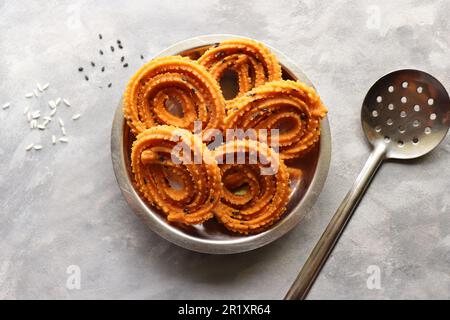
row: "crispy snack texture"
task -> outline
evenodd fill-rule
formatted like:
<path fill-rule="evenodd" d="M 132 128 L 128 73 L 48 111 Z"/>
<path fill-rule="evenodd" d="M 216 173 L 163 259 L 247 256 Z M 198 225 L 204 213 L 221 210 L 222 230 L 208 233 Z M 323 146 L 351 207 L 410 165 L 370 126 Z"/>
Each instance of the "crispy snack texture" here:
<path fill-rule="evenodd" d="M 265 230 L 278 220 L 285 211 L 289 198 L 289 174 L 287 168 L 277 153 L 265 144 L 252 140 L 235 140 L 219 147 L 214 152 L 215 158 L 219 164 L 223 185 L 221 201 L 214 211 L 218 221 L 225 225 L 229 230 L 244 234 L 258 233 Z M 225 160 L 229 156 L 246 159 L 245 163 L 227 164 Z"/>
<path fill-rule="evenodd" d="M 256 129 L 268 129 L 269 145 L 278 144 L 282 160 L 300 157 L 308 152 L 317 142 L 320 136 L 320 120 L 326 115 L 327 110 L 314 89 L 298 81 L 282 80 L 267 83 L 252 90 L 243 96 L 231 101 L 225 123 L 226 128 Z M 281 122 L 288 123 L 288 128 L 279 130 L 278 138 L 270 135 L 272 129 L 278 129 Z"/>
<path fill-rule="evenodd" d="M 237 76 L 239 89 L 238 96 L 241 96 L 252 89 L 270 81 L 281 80 L 281 67 L 273 53 L 265 46 L 257 41 L 246 39 L 230 39 L 222 42 L 216 46 L 213 46 L 209 49 L 200 57 L 199 62 L 202 65 L 209 71 L 213 78 L 219 81 L 226 71 L 233 71 Z"/>
<path fill-rule="evenodd" d="M 220 170 L 212 154 L 198 137 L 186 130 L 170 126 L 163 125 L 153 127 L 142 132 L 133 143 L 131 160 L 136 186 L 148 201 L 166 214 L 169 221 L 179 222 L 189 225 L 201 223 L 213 217 L 213 211 L 219 201 L 222 190 Z"/>
<path fill-rule="evenodd" d="M 135 138 L 131 151 L 131 164 L 136 190 L 155 208 L 166 215 L 168 221 L 188 225 L 200 224 L 213 218 L 232 232 L 246 235 L 260 233 L 269 228 L 283 216 L 289 201 L 292 182 L 300 182 L 305 174 L 289 160 L 302 158 L 316 145 L 320 137 L 320 121 L 326 116 L 327 110 L 314 88 L 298 81 L 282 80 L 281 67 L 274 54 L 264 45 L 256 41 L 244 39 L 232 39 L 210 46 L 198 60 L 178 56 L 170 56 L 153 59 L 138 70 L 128 83 L 123 98 L 123 108 L 125 120 Z M 237 76 L 238 93 L 236 97 L 226 100 L 221 91 L 220 82 L 228 70 Z M 227 135 L 227 129 L 239 129 L 245 132 L 254 131 L 255 135 L 236 136 L 222 143 L 217 143 L 217 132 Z M 202 121 L 202 135 L 197 132 L 196 121 Z"/>
<path fill-rule="evenodd" d="M 168 56 L 154 59 L 139 69 L 129 82 L 123 98 L 123 109 L 126 120 L 132 131 L 136 135 L 151 127 L 158 125 L 171 125 L 193 131 L 194 127 L 194 121 L 201 121 L 204 129 L 216 128 L 222 129 L 225 110 L 225 102 L 218 84 L 202 65 L 188 58 L 179 56 Z M 177 116 L 167 108 L 168 102 L 181 107 L 178 111 L 181 116 Z"/>

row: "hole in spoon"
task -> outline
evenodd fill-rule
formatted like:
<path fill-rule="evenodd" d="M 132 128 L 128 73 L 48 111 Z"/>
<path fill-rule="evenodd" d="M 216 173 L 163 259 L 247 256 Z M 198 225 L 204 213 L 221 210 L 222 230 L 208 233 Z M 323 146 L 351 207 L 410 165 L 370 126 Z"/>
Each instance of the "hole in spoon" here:
<path fill-rule="evenodd" d="M 394 111 L 394 106 L 391 102 L 388 106 L 388 109 L 392 111 L 393 109 Z"/>
<path fill-rule="evenodd" d="M 407 102 L 407 98 L 406 97 L 402 97 L 401 100 L 402 103 L 406 103 Z"/>
<path fill-rule="evenodd" d="M 389 136 L 385 136 L 384 138 L 384 142 L 387 143 L 391 142 L 390 141 L 390 137 Z"/>
<path fill-rule="evenodd" d="M 417 144 L 419 141 L 420 140 L 416 137 L 415 136 L 412 140 L 413 144 Z"/>
<path fill-rule="evenodd" d="M 418 127 L 420 125 L 420 121 L 418 120 L 414 120 L 413 122 L 413 126 L 416 127 Z"/>
<path fill-rule="evenodd" d="M 431 113 L 429 117 L 431 121 L 432 120 L 434 120 L 438 117 L 437 116 L 435 113 Z"/>
<path fill-rule="evenodd" d="M 393 124 L 393 120 L 389 118 L 389 120 L 388 118 L 386 123 L 388 124 L 386 125 L 392 125 Z"/>
<path fill-rule="evenodd" d="M 399 126 L 398 129 L 400 133 L 404 133 L 406 131 L 404 127 L 403 126 Z"/>
<path fill-rule="evenodd" d="M 425 135 L 426 134 L 430 134 L 431 132 L 431 128 L 430 127 L 426 127 L 424 130 Z"/>
<path fill-rule="evenodd" d="M 378 117 L 378 111 L 377 110 L 373 110 L 372 112 L 372 116 L 374 117 Z"/>
<path fill-rule="evenodd" d="M 388 87 L 388 92 L 392 93 L 394 91 L 394 87 L 392 85 Z"/>
<path fill-rule="evenodd" d="M 428 102 L 428 106 L 429 104 L 430 106 L 434 104 L 434 99 L 433 98 L 429 98 L 427 102 Z"/>
<path fill-rule="evenodd" d="M 404 116 L 405 118 L 407 114 L 406 111 L 401 111 L 400 113 L 400 117 L 404 118 Z"/>
<path fill-rule="evenodd" d="M 382 102 L 382 97 L 381 96 L 377 96 L 376 100 L 378 103 Z"/>
<path fill-rule="evenodd" d="M 380 126 L 376 126 L 375 129 L 375 130 L 378 134 L 381 130 L 381 127 Z"/>
<path fill-rule="evenodd" d="M 420 110 L 420 106 L 416 104 L 413 108 L 415 110 L 413 111 L 419 112 Z"/>
<path fill-rule="evenodd" d="M 404 141 L 400 140 L 397 142 L 399 147 L 403 147 L 404 145 Z"/>
<path fill-rule="evenodd" d="M 406 81 L 405 81 L 402 83 L 402 87 L 405 88 L 409 87 L 408 86 L 408 82 Z"/>
<path fill-rule="evenodd" d="M 423 88 L 420 86 L 418 87 L 417 87 L 416 91 L 417 89 L 417 93 L 421 94 L 423 92 Z"/>

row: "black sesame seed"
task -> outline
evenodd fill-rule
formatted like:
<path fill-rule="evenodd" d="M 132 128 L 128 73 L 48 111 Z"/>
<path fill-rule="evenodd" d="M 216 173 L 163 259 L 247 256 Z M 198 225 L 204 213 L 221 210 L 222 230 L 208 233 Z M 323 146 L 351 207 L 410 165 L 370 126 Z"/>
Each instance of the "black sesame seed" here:
<path fill-rule="evenodd" d="M 121 58 L 121 62 L 124 62 L 125 58 L 123 55 Z"/>
<path fill-rule="evenodd" d="M 128 66 L 128 63 L 126 63 L 122 66 L 125 68 L 129 67 Z"/>
<path fill-rule="evenodd" d="M 219 46 L 219 43 L 215 43 L 213 46 L 214 48 Z"/>
<path fill-rule="evenodd" d="M 144 57 L 141 53 L 140 57 L 143 61 Z"/>
<path fill-rule="evenodd" d="M 101 68 L 101 72 L 104 72 L 105 71 L 105 67 L 104 66 Z"/>
<path fill-rule="evenodd" d="M 195 94 L 196 92 L 195 88 L 191 88 L 192 93 Z"/>
<path fill-rule="evenodd" d="M 100 34 L 98 35 L 100 40 L 103 39 L 102 34 Z"/>
<path fill-rule="evenodd" d="M 210 198 L 210 203 L 214 203 L 215 202 L 215 198 L 213 197 Z"/>
<path fill-rule="evenodd" d="M 163 162 L 165 161 L 165 159 L 163 155 L 160 155 L 159 158 L 160 161 Z"/>
<path fill-rule="evenodd" d="M 94 67 L 95 67 L 95 63 L 93 62 L 91 62 L 91 66 Z"/>
<path fill-rule="evenodd" d="M 88 81 L 89 81 L 89 77 L 86 75 L 85 76 L 85 80 Z"/>
<path fill-rule="evenodd" d="M 109 89 L 112 85 L 112 83 L 109 83 L 108 86 Z"/>
<path fill-rule="evenodd" d="M 216 59 L 217 58 L 219 58 L 225 56 L 225 53 L 222 51 L 221 51 L 215 54 Z"/>
<path fill-rule="evenodd" d="M 99 50 L 99 54 L 102 55 L 103 55 L 103 51 L 101 50 Z"/>
<path fill-rule="evenodd" d="M 186 214 L 187 212 L 188 214 L 189 210 L 188 208 L 184 208 L 183 210 Z"/>
<path fill-rule="evenodd" d="M 117 44 L 121 44 L 121 40 L 118 39 L 117 42 Z"/>
<path fill-rule="evenodd" d="M 114 46 L 111 46 L 110 48 L 113 53 L 114 51 Z"/>
<path fill-rule="evenodd" d="M 306 116 L 303 112 L 301 115 L 301 120 L 305 120 L 306 118 Z"/>
<path fill-rule="evenodd" d="M 78 70 L 80 72 L 82 72 L 84 69 L 81 67 L 79 67 Z"/>
<path fill-rule="evenodd" d="M 119 44 L 118 47 L 119 49 L 123 49 L 123 48 L 122 44 Z"/>

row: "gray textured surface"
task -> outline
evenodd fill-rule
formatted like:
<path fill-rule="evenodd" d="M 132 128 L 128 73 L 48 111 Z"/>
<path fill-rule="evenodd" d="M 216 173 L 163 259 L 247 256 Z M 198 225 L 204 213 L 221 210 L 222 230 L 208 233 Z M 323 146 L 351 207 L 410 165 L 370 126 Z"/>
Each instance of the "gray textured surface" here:
<path fill-rule="evenodd" d="M 410 67 L 426 70 L 450 87 L 450 24 L 448 20 L 450 5 L 447 1 L 382 1 L 375 7 L 371 1 L 338 2 L 318 1 L 191 1 L 75 1 L 0 1 L 0 105 L 11 100 L 11 109 L 0 111 L 0 196 L 0 298 L 281 298 L 284 294 L 363 164 L 369 152 L 359 124 L 360 103 L 371 83 L 391 69 Z M 139 66 L 141 53 L 148 57 L 176 41 L 206 33 L 236 33 L 264 41 L 284 52 L 301 66 L 314 83 L 330 110 L 329 115 L 333 137 L 333 159 L 327 184 L 314 208 L 300 225 L 284 238 L 266 247 L 249 253 L 230 256 L 215 256 L 192 253 L 172 245 L 148 230 L 126 205 L 116 184 L 110 160 L 109 139 L 113 111 L 128 79 Z M 383 298 L 450 298 L 450 140 L 448 136 L 439 149 L 423 159 L 406 163 L 386 163 L 380 170 L 312 291 L 309 298 Z M 23 106 L 38 102 L 24 99 L 24 93 L 34 88 L 36 81 L 52 83 L 42 100 L 42 110 L 49 110 L 45 101 L 60 96 L 70 98 L 73 110 L 62 107 L 60 115 L 65 118 L 70 144 L 51 147 L 50 132 L 30 132 L 22 114 Z M 121 38 L 130 67 L 124 70 L 118 62 L 120 53 L 108 54 L 99 59 L 97 32 L 104 34 L 103 46 Z M 381 290 L 369 290 L 366 285 L 368 265 L 378 265 L 381 270 Z M 66 289 L 68 265 L 78 265 L 81 269 L 81 290 Z M 41 139 L 44 147 L 42 151 L 25 153 L 24 146 Z M 87 65 L 91 59 L 108 67 L 104 75 Z M 81 64 L 89 70 L 91 81 L 85 82 L 76 70 Z M 77 111 L 84 113 L 77 123 L 69 119 Z M 113 82 L 112 89 L 97 88 Z M 54 122 L 50 131 L 58 132 Z"/>

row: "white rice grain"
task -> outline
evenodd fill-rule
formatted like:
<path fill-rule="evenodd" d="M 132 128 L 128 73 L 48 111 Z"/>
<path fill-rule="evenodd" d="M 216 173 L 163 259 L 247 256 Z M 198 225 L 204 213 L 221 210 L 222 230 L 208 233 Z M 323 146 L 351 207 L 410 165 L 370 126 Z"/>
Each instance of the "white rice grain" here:
<path fill-rule="evenodd" d="M 36 85 L 39 91 L 42 92 L 44 91 L 42 87 L 38 81 L 36 84 Z"/>
<path fill-rule="evenodd" d="M 55 145 L 56 143 L 56 136 L 54 135 L 52 135 L 52 144 Z"/>
<path fill-rule="evenodd" d="M 71 105 L 70 102 L 66 99 L 63 99 L 64 104 L 68 107 L 72 106 Z"/>
<path fill-rule="evenodd" d="M 41 145 L 34 145 L 34 149 L 36 150 L 40 150 L 44 147 Z"/>
<path fill-rule="evenodd" d="M 45 125 L 41 124 L 42 125 L 38 125 L 37 128 L 40 130 L 45 130 L 46 129 Z"/>
<path fill-rule="evenodd" d="M 53 109 L 50 114 L 51 118 L 52 117 L 56 114 L 57 109 Z"/>
<path fill-rule="evenodd" d="M 51 109 L 55 109 L 56 107 L 56 103 L 52 100 L 51 99 L 48 103 Z"/>
<path fill-rule="evenodd" d="M 32 113 L 32 118 L 34 119 L 38 119 L 40 116 L 40 111 L 38 110 Z"/>
<path fill-rule="evenodd" d="M 4 110 L 9 108 L 10 107 L 10 103 L 8 102 L 9 103 L 5 103 L 2 107 L 3 110 L 4 108 Z"/>
<path fill-rule="evenodd" d="M 25 115 L 28 113 L 29 109 L 29 107 L 25 107 L 23 113 Z"/>
<path fill-rule="evenodd" d="M 61 137 L 60 139 L 59 137 L 59 142 L 66 143 L 68 143 L 68 139 L 65 137 Z"/>
<path fill-rule="evenodd" d="M 25 97 L 28 98 L 32 98 L 33 97 L 33 93 L 32 92 L 30 93 L 25 94 Z"/>
<path fill-rule="evenodd" d="M 61 129 L 62 134 L 65 136 L 66 136 L 66 130 L 64 126 L 62 126 Z"/>
<path fill-rule="evenodd" d="M 33 148 L 34 144 L 28 144 L 30 145 L 26 146 L 25 150 L 28 151 L 29 151 Z"/>
<path fill-rule="evenodd" d="M 64 123 L 62 119 L 60 118 L 58 118 L 59 125 L 62 127 L 64 127 Z"/>
<path fill-rule="evenodd" d="M 61 101 L 61 98 L 57 98 L 57 101 L 56 99 L 55 103 L 57 107 L 60 103 Z"/>
<path fill-rule="evenodd" d="M 49 87 L 49 83 L 47 83 L 43 85 L 42 89 L 45 90 Z"/>
<path fill-rule="evenodd" d="M 76 120 L 80 118 L 81 116 L 81 114 L 76 114 L 72 116 L 72 120 Z"/>
<path fill-rule="evenodd" d="M 37 97 L 38 97 L 38 93 L 36 89 L 34 91 L 33 89 L 34 96 Z"/>

